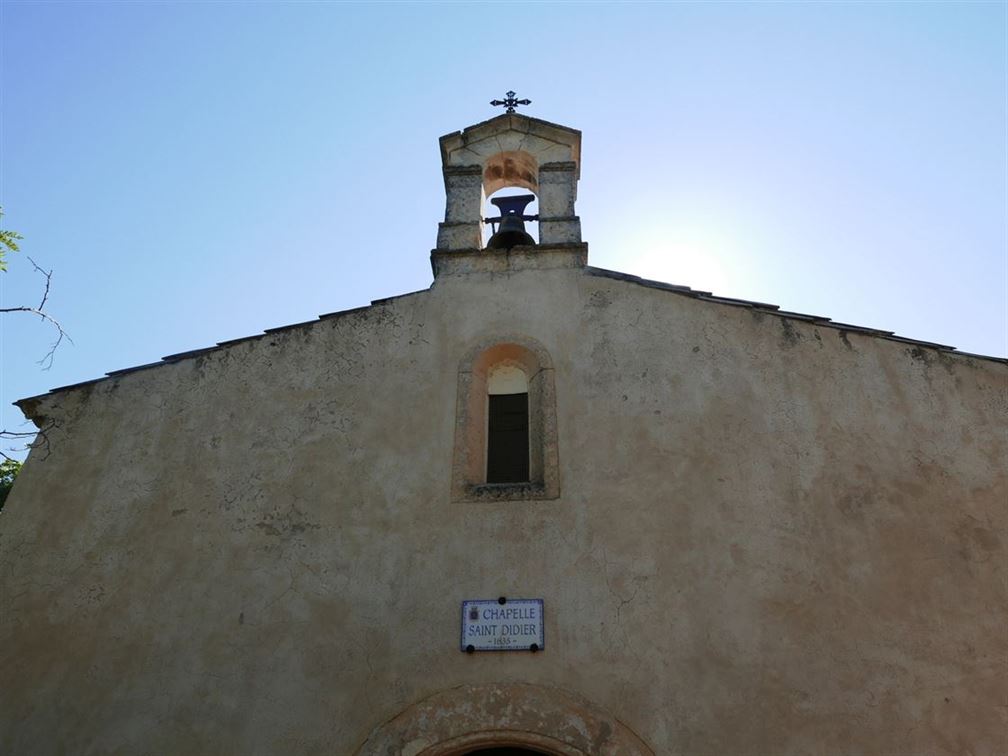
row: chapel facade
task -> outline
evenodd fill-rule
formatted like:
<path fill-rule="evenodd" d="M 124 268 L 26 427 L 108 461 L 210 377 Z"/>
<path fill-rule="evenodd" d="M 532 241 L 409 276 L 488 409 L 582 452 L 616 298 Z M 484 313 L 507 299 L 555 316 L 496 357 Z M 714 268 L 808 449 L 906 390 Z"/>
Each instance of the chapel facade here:
<path fill-rule="evenodd" d="M 678 754 L 999 753 L 1005 745 L 1008 655 L 1006 361 L 592 267 L 575 208 L 581 160 L 580 131 L 508 112 L 440 139 L 447 209 L 437 232 L 431 288 L 203 349 L 17 402 L 48 440 L 31 453 L 0 517 L 0 747 L 3 753 L 178 753 L 631 756 Z M 539 210 L 525 214 L 529 198 L 501 199 L 492 237 L 484 242 L 487 198 L 507 187 L 530 193 Z"/>

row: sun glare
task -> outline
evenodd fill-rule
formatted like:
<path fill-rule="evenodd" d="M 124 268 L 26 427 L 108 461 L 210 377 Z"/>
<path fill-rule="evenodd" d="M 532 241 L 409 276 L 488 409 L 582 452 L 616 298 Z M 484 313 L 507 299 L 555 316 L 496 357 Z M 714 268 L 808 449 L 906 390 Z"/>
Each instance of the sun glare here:
<path fill-rule="evenodd" d="M 748 278 L 746 266 L 740 263 L 738 245 L 721 233 L 695 228 L 680 228 L 671 234 L 667 228 L 644 228 L 625 244 L 626 256 L 621 259 L 621 269 L 643 277 L 723 294 L 744 290 Z"/>

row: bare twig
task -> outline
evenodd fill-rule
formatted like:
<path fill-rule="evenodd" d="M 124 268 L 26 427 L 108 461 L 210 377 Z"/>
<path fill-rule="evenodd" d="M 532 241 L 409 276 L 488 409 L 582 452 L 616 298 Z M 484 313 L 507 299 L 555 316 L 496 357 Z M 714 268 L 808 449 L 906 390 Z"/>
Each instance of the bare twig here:
<path fill-rule="evenodd" d="M 4 441 L 13 440 L 18 440 L 34 438 L 39 431 L 23 432 L 4 431 L 0 431 L 0 436 Z M 0 449 L 0 457 L 8 460 L 21 461 L 7 453 L 27 449 L 30 443 L 26 443 L 25 446 L 19 449 L 14 447 L 8 447 L 5 449 Z"/>
<path fill-rule="evenodd" d="M 0 448 L 0 457 L 9 460 L 15 460 L 7 452 L 41 449 L 42 453 L 41 460 L 47 459 L 50 453 L 50 444 L 48 432 L 57 425 L 52 421 L 47 421 L 42 427 L 31 431 L 14 431 L 0 430 L 0 439 L 7 441 L 25 441 L 24 445 L 19 448 L 9 447 L 5 450 Z"/>
<path fill-rule="evenodd" d="M 27 258 L 32 265 L 35 271 L 43 274 L 46 280 L 45 286 L 42 298 L 38 306 L 37 310 L 43 310 L 49 294 L 51 284 L 52 270 L 46 271 L 39 266 L 29 255 Z"/>
<path fill-rule="evenodd" d="M 64 338 L 72 344 L 72 340 L 66 332 L 60 322 L 43 310 L 49 295 L 51 284 L 52 270 L 47 271 L 40 267 L 32 258 L 28 257 L 33 266 L 35 271 L 41 273 L 45 278 L 45 285 L 41 301 L 37 307 L 23 306 L 0 308 L 0 314 L 6 313 L 23 312 L 36 315 L 44 321 L 49 323 L 56 329 L 57 337 L 44 357 L 37 362 L 45 371 L 52 367 L 55 352 Z"/>

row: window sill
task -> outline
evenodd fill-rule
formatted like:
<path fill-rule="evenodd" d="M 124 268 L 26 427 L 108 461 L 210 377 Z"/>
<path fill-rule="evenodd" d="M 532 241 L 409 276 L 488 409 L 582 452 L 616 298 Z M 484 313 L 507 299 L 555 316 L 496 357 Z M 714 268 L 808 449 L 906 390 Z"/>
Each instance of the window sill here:
<path fill-rule="evenodd" d="M 481 502 L 520 501 L 545 500 L 556 497 L 548 496 L 544 484 L 537 482 L 523 482 L 519 483 L 489 483 L 466 486 L 466 501 Z"/>

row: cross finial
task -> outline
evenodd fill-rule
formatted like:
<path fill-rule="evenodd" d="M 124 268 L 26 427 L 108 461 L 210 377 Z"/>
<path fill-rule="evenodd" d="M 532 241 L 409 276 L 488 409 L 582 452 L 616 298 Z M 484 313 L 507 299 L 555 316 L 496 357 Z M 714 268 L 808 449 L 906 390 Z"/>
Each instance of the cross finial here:
<path fill-rule="evenodd" d="M 517 105 L 527 105 L 531 104 L 531 100 L 527 99 L 515 99 L 515 91 L 507 91 L 505 100 L 493 100 L 489 103 L 493 106 L 503 106 L 506 108 L 505 113 L 514 113 Z"/>

